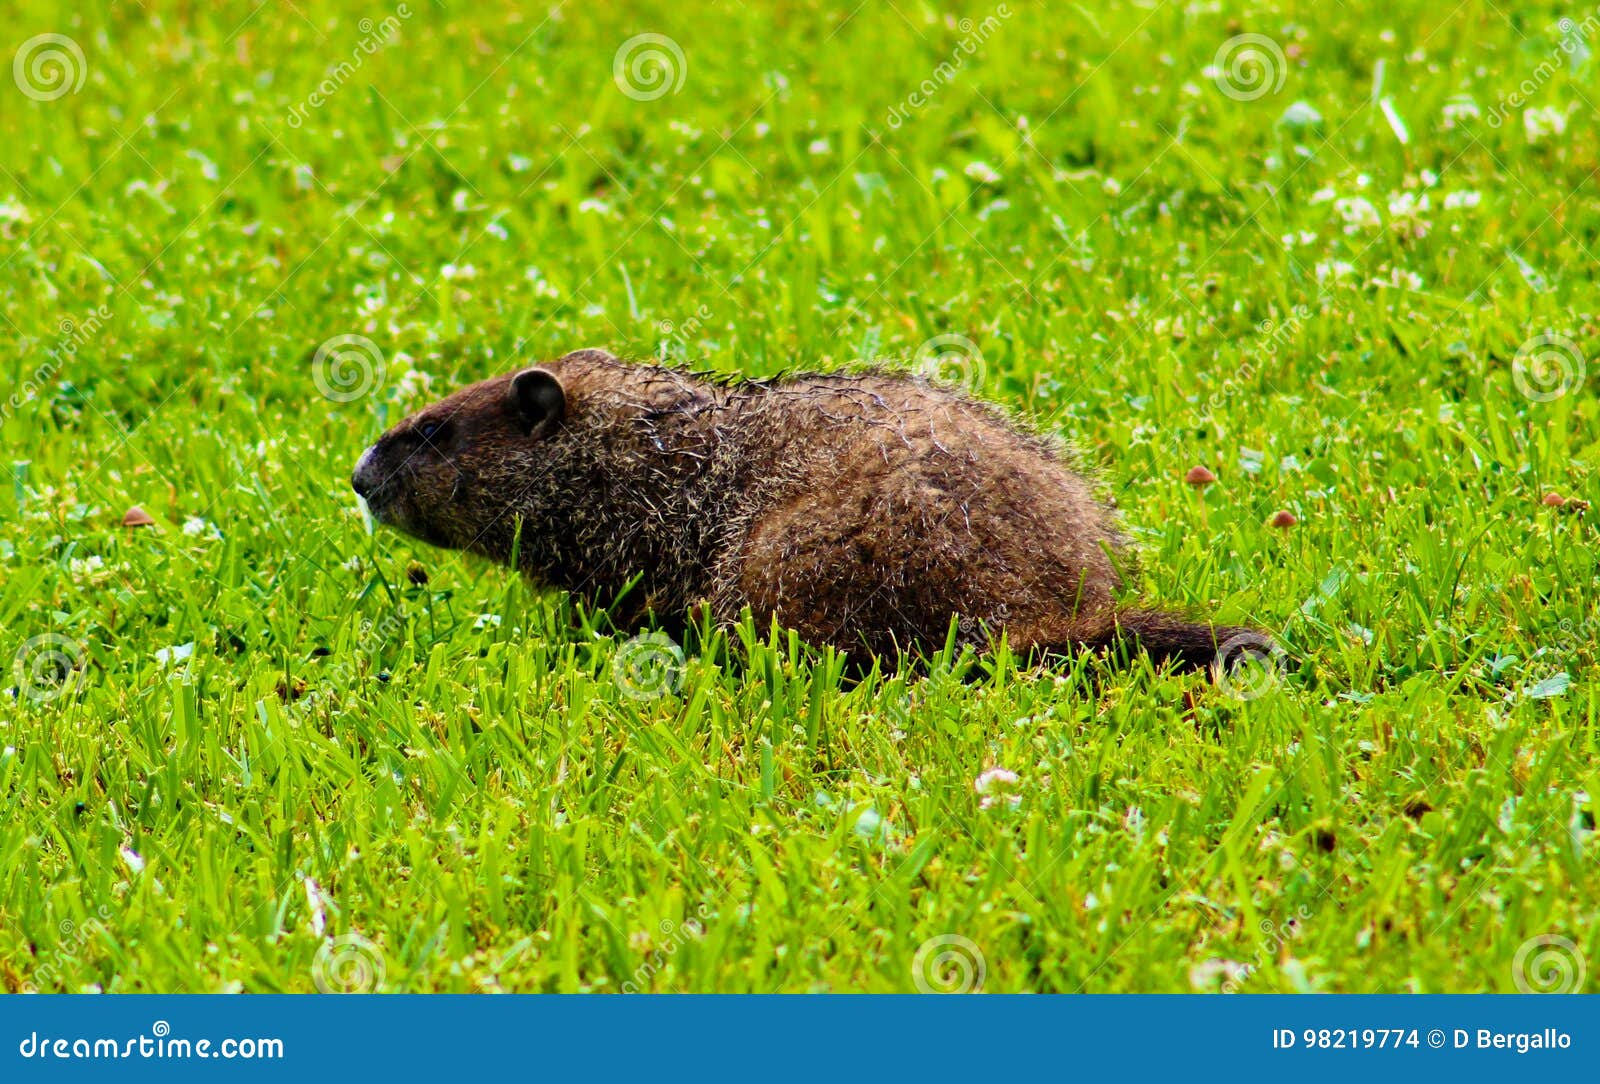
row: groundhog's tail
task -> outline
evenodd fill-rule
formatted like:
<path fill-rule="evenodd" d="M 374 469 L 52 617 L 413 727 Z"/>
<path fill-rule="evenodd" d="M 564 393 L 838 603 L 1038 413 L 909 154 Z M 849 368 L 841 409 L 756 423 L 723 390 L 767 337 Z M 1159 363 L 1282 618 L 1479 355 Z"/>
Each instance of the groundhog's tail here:
<path fill-rule="evenodd" d="M 1184 669 L 1217 668 L 1225 672 L 1233 662 L 1232 656 L 1242 652 L 1257 655 L 1273 650 L 1274 644 L 1269 636 L 1246 627 L 1198 623 L 1177 615 L 1155 611 L 1125 611 L 1116 615 L 1116 626 L 1106 646 L 1124 645 L 1146 654 L 1157 664 L 1172 662 Z"/>

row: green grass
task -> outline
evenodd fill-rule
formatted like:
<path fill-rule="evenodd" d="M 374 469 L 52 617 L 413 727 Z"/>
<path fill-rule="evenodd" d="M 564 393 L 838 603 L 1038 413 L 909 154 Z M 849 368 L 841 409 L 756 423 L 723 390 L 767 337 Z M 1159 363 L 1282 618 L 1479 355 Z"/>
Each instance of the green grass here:
<path fill-rule="evenodd" d="M 323 982 L 410 991 L 885 991 L 914 989 L 952 934 L 982 953 L 985 991 L 1505 991 L 1539 978 L 1533 937 L 1560 936 L 1600 984 L 1596 514 L 1542 506 L 1546 492 L 1600 501 L 1600 364 L 1535 398 L 1518 390 L 1517 350 L 1543 333 L 1572 341 L 1569 369 L 1600 341 L 1596 311 L 1598 26 L 1560 36 L 1560 5 L 1349 2 L 1227 16 L 1176 3 L 941 12 L 917 1 L 762 4 L 457 4 L 180 5 L 7 2 L 0 62 L 35 34 L 66 34 L 84 57 L 77 92 L 26 97 L 0 63 L 0 336 L 7 344 L 0 521 L 0 652 L 32 667 L 0 702 L 0 986 L 75 991 L 306 991 Z M 360 449 L 405 412 L 462 383 L 582 346 L 746 374 L 912 359 L 941 334 L 972 340 L 961 378 L 1074 445 L 1124 511 L 1143 556 L 1138 595 L 1273 629 L 1290 654 L 1263 696 L 1085 658 L 1051 672 L 943 654 L 919 673 L 851 680 L 784 632 L 745 628 L 690 644 L 675 693 L 629 695 L 629 636 L 496 568 L 364 526 L 346 480 Z M 624 95 L 612 75 L 619 45 L 645 31 L 669 36 L 684 54 L 682 86 L 652 101 Z M 345 403 L 318 393 L 312 352 L 336 335 L 363 335 L 383 354 L 381 387 Z M 1236 34 L 1271 38 L 1262 96 L 1229 95 L 1207 69 Z M 1567 129 L 1530 140 L 1526 109 L 1566 115 Z M 1016 772 L 1015 799 L 974 785 L 991 766 Z M 1220 476 L 1201 501 L 1182 478 L 1197 463 Z M 928 102 L 888 119 L 926 79 Z M 130 504 L 157 526 L 122 528 Z"/>

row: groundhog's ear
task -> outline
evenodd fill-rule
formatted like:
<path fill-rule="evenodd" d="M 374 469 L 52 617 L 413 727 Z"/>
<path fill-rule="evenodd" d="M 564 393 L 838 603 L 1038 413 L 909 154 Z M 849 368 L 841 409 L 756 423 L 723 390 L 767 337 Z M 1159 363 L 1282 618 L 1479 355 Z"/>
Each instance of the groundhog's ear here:
<path fill-rule="evenodd" d="M 543 423 L 563 417 L 566 402 L 564 390 L 558 378 L 546 368 L 530 368 L 517 373 L 511 380 L 511 397 L 520 416 L 530 432 Z"/>

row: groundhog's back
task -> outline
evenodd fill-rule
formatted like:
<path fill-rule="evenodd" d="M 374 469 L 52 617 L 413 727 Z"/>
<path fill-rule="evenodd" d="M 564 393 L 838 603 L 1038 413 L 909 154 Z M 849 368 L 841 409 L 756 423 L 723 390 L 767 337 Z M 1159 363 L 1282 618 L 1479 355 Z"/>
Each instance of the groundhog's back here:
<path fill-rule="evenodd" d="M 1111 557 L 1121 544 L 1110 512 L 1052 444 L 1026 432 L 997 409 L 914 377 L 872 372 L 858 375 L 797 376 L 741 393 L 740 432 L 790 475 L 756 516 L 725 577 L 737 600 L 829 643 L 866 643 L 876 651 L 943 641 L 954 615 L 964 638 L 976 644 L 1003 629 L 1018 648 L 1047 647 L 1102 638 L 1110 628 L 1118 576 Z"/>

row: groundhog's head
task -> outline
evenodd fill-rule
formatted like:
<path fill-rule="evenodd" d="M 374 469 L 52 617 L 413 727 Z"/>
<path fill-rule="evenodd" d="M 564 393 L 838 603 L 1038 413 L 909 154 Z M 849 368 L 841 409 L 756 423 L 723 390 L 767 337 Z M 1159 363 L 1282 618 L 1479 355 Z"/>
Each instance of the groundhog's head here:
<path fill-rule="evenodd" d="M 559 428 L 567 409 L 567 396 L 559 377 L 549 368 L 537 367 L 475 384 L 421 410 L 389 430 L 361 456 L 352 475 L 351 484 L 376 519 L 438 546 L 497 554 L 499 540 L 515 530 L 515 524 L 501 522 L 516 505 L 516 488 L 529 486 L 538 474 L 529 467 L 542 461 L 537 447 Z"/>

